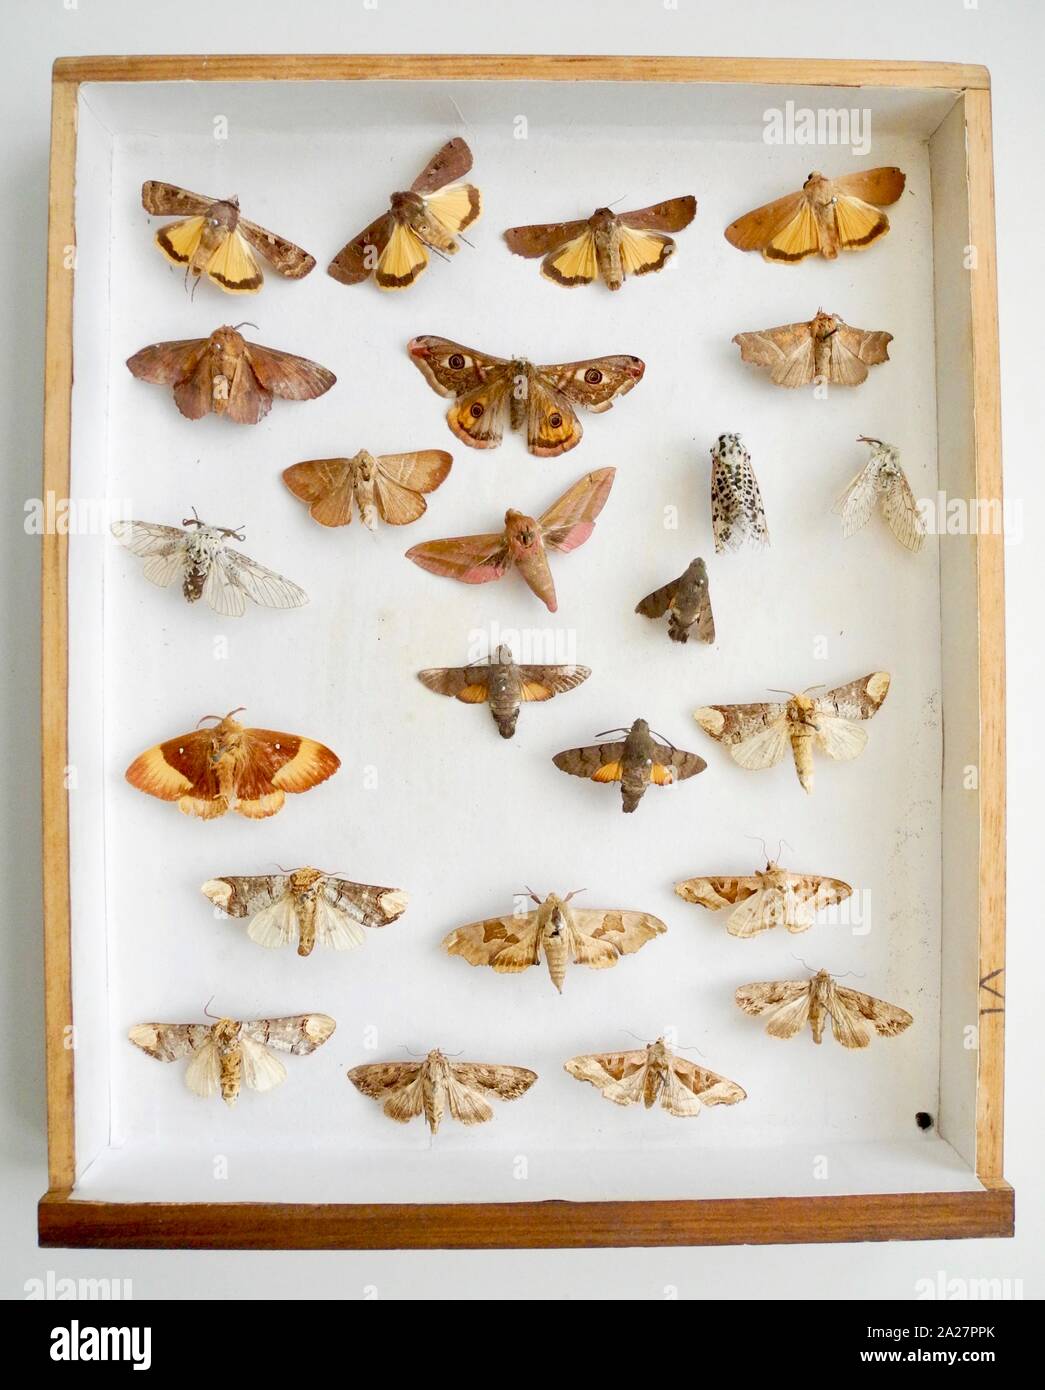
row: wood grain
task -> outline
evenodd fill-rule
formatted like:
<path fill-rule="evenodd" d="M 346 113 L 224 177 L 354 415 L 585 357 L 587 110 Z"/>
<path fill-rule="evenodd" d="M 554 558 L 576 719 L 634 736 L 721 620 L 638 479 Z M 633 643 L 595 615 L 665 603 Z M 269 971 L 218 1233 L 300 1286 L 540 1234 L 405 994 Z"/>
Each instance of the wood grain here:
<path fill-rule="evenodd" d="M 67 760 L 68 630 L 67 586 L 68 536 L 46 533 L 42 538 L 42 629 L 41 634 L 43 889 L 46 1068 L 49 1181 L 52 1188 L 71 1185 L 75 1172 L 74 1106 L 74 1052 L 71 1045 L 72 1010 L 68 795 L 65 785 Z M 72 329 L 74 274 L 68 256 L 75 243 L 74 190 L 76 146 L 77 88 L 56 83 L 52 90 L 52 106 L 46 315 L 43 497 L 67 498 L 70 494 L 71 393 L 73 376 Z"/>
<path fill-rule="evenodd" d="M 646 56 L 514 55 L 155 55 L 93 56 L 57 59 L 52 70 L 55 82 L 179 81 L 480 80 L 688 82 L 924 88 L 989 89 L 989 71 L 980 65 L 867 60 Z"/>
<path fill-rule="evenodd" d="M 1004 994 L 1006 884 L 1004 535 L 981 533 L 976 538 L 979 638 L 980 722 L 979 761 L 980 830 L 979 893 L 979 981 L 989 978 L 995 991 Z M 991 111 L 989 91 L 972 91 L 965 96 L 971 244 L 976 250 L 976 264 L 971 273 L 976 498 L 1002 500 L 1001 412 Z M 1004 1009 L 992 995 L 990 1011 L 984 1011 L 982 990 L 979 1021 L 976 1171 L 981 1178 L 1001 1178 L 1003 1171 L 1004 1048 Z"/>
<path fill-rule="evenodd" d="M 40 1246 L 108 1248 L 249 1249 L 450 1249 L 635 1247 L 810 1243 L 1012 1236 L 1014 1228 L 1013 1190 L 1000 1184 L 985 1191 L 843 1197 L 587 1203 L 563 1202 L 417 1205 L 186 1204 L 82 1202 L 58 1193 L 43 1198 L 38 1209 Z"/>

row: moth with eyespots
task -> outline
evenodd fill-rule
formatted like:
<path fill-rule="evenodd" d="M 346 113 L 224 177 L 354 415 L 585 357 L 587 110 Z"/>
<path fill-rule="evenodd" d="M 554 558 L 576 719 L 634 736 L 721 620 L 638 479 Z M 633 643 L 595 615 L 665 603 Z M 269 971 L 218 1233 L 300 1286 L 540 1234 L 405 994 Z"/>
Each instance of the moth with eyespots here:
<path fill-rule="evenodd" d="M 435 336 L 427 335 L 412 339 L 407 348 L 413 361 L 437 394 L 454 399 L 446 417 L 450 430 L 464 443 L 479 450 L 499 447 L 506 427 L 526 431 L 528 450 L 537 457 L 555 457 L 576 447 L 584 433 L 573 406 L 600 413 L 610 409 L 616 399 L 630 391 L 643 377 L 645 364 L 636 356 L 618 355 L 557 365 L 535 366 L 524 358 L 502 359 Z"/>

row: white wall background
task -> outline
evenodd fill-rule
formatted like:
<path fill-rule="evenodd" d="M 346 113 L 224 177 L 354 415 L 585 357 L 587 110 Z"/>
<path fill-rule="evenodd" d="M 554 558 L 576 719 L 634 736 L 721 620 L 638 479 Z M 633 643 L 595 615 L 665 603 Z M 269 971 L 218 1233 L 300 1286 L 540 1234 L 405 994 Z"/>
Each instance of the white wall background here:
<path fill-rule="evenodd" d="M 1039 350 L 1035 330 L 1043 308 L 1034 237 L 1042 209 L 1033 207 L 1044 111 L 1036 64 L 1045 32 L 1040 8 L 1026 0 L 925 0 L 916 9 L 894 0 L 848 12 L 830 0 L 808 0 L 799 8 L 752 0 L 729 8 L 686 0 L 670 11 L 661 0 L 582 0 L 568 9 L 543 0 L 508 9 L 472 1 L 379 0 L 372 10 L 358 0 L 303 0 L 290 11 L 267 0 L 236 4 L 221 8 L 185 0 L 177 12 L 114 0 L 1 0 L 0 11 L 13 42 L 5 59 L 3 173 L 8 215 L 0 224 L 4 259 L 0 403 L 7 444 L 3 474 L 9 543 L 0 548 L 4 595 L 4 700 L 11 730 L 0 866 L 8 904 L 0 928 L 7 935 L 0 1004 L 6 1035 L 0 1054 L 0 1140 L 4 1177 L 0 1214 L 0 1244 L 5 1251 L 0 1295 L 19 1298 L 27 1279 L 45 1273 L 131 1278 L 136 1297 L 220 1297 L 278 1285 L 300 1297 L 360 1297 L 365 1286 L 376 1285 L 381 1297 L 528 1297 L 661 1297 L 669 1284 L 683 1297 L 778 1296 L 785 1287 L 804 1297 L 913 1297 L 916 1281 L 944 1269 L 950 1277 L 1021 1277 L 1027 1298 L 1042 1295 L 1042 1207 L 1038 1162 L 1043 1132 L 1034 990 L 1045 956 L 1032 886 L 1042 760 L 1020 727 L 1041 676 L 1038 596 L 1045 576 L 1033 545 L 1041 499 L 1041 394 L 1030 390 Z M 598 1252 L 227 1254 L 40 1252 L 35 1247 L 35 1201 L 45 1187 L 37 807 L 37 702 L 38 542 L 22 533 L 23 504 L 39 491 L 50 62 L 62 54 L 242 50 L 255 46 L 270 51 L 545 51 L 950 59 L 988 64 L 993 76 L 1007 496 L 1023 502 L 1025 540 L 1008 548 L 1010 747 L 1010 882 L 1007 1175 L 1017 1188 L 1017 1238 L 1010 1242 L 868 1245 L 842 1253 L 832 1247 Z"/>

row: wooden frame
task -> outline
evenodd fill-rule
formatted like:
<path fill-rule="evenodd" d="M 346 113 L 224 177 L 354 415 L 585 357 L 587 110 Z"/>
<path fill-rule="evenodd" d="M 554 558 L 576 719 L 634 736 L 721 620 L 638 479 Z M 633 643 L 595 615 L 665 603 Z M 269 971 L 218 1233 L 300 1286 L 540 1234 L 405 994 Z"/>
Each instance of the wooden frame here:
<path fill-rule="evenodd" d="M 1004 975 L 1005 865 L 1003 536 L 983 533 L 975 538 L 980 700 L 978 905 L 980 993 L 976 1111 L 976 1172 L 982 1191 L 841 1197 L 632 1202 L 401 1205 L 189 1204 L 84 1202 L 75 1198 L 74 1087 L 68 808 L 66 799 L 68 660 L 68 537 L 45 534 L 42 560 L 43 878 L 49 1185 L 38 1212 L 41 1245 L 206 1248 L 373 1248 L 568 1247 L 754 1243 L 1004 1236 L 1013 1232 L 1014 1196 L 1003 1176 L 1003 1012 L 996 990 Z M 970 275 L 976 496 L 1001 501 L 1000 403 L 989 75 L 974 65 L 819 60 L 650 57 L 233 55 L 60 58 L 54 66 L 50 176 L 43 496 L 68 497 L 70 489 L 74 209 L 78 87 L 85 82 L 195 81 L 416 80 L 421 79 L 747 83 L 952 89 L 964 102 L 970 229 L 979 267 Z"/>

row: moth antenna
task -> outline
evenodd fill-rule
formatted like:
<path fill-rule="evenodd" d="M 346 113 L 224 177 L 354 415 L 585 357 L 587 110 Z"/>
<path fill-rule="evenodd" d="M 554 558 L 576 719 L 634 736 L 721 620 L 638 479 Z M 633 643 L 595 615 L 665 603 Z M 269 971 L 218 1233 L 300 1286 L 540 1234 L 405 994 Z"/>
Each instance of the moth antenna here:
<path fill-rule="evenodd" d="M 216 1019 L 220 1019 L 221 1016 L 210 1012 L 209 1006 L 213 1002 L 214 994 L 208 1000 L 206 1005 L 204 1007 L 203 1011 L 206 1016 Z"/>
<path fill-rule="evenodd" d="M 242 706 L 229 711 L 224 717 L 226 719 L 230 718 L 236 714 L 244 711 L 247 708 Z"/>
<path fill-rule="evenodd" d="M 820 683 L 813 686 L 805 688 L 802 693 L 806 694 L 813 690 L 825 688 L 825 683 Z"/>
<path fill-rule="evenodd" d="M 857 437 L 857 442 L 863 442 L 868 444 L 881 446 L 883 442 L 882 440 L 875 438 L 861 435 Z"/>
<path fill-rule="evenodd" d="M 541 904 L 542 900 L 532 889 L 525 885 L 524 884 L 525 889 L 532 901 L 539 905 Z"/>
<path fill-rule="evenodd" d="M 407 1045 L 404 1043 L 399 1044 L 399 1046 L 414 1058 L 424 1058 L 428 1054 L 415 1052 Z"/>
<path fill-rule="evenodd" d="M 182 525 L 187 526 L 191 525 L 199 528 L 205 526 L 198 515 L 197 509 L 193 506 L 192 511 L 192 517 L 188 518 L 183 518 Z"/>
<path fill-rule="evenodd" d="M 629 195 L 621 195 L 611 202 L 605 205 L 610 208 L 611 208 L 625 199 Z"/>
<path fill-rule="evenodd" d="M 677 751 L 676 747 L 669 739 L 664 736 L 659 734 L 656 730 L 651 730 L 656 736 L 659 739 L 674 751 Z"/>
<path fill-rule="evenodd" d="M 237 331 L 244 326 L 249 326 L 254 328 L 255 330 L 260 331 L 259 325 L 251 321 L 243 321 L 240 323 L 233 326 L 233 331 Z"/>
<path fill-rule="evenodd" d="M 764 856 L 768 862 L 769 858 L 768 853 L 767 846 L 764 838 L 758 836 L 748 835 L 744 838 L 750 838 L 759 842 L 762 846 Z"/>
<path fill-rule="evenodd" d="M 450 1058 L 451 1057 L 459 1057 L 463 1055 L 463 1049 L 456 1052 L 450 1053 L 443 1053 L 444 1057 Z"/>
<path fill-rule="evenodd" d="M 213 720 L 218 723 L 220 723 L 222 717 L 212 714 L 208 714 L 200 718 L 197 723 L 196 727 L 198 730 L 205 720 Z"/>
<path fill-rule="evenodd" d="M 793 847 L 785 839 L 780 839 L 778 847 L 778 853 L 777 860 L 779 860 L 782 850 L 785 846 L 793 853 Z"/>
<path fill-rule="evenodd" d="M 473 249 L 475 244 L 462 234 L 459 231 L 456 235 L 459 241 L 463 242 Z"/>
<path fill-rule="evenodd" d="M 619 733 L 627 735 L 630 731 L 629 729 L 622 727 L 618 728 L 612 729 L 598 733 L 594 736 L 597 738 L 605 737 L 611 734 Z"/>
<path fill-rule="evenodd" d="M 701 1057 L 707 1057 L 697 1045 L 690 1045 L 676 1044 L 676 1050 L 696 1050 Z"/>
<path fill-rule="evenodd" d="M 453 95 L 447 92 L 448 99 L 453 107 L 462 125 L 470 129 L 469 123 Z"/>
<path fill-rule="evenodd" d="M 791 698 L 796 692 L 772 688 L 766 688 L 771 693 L 778 693 L 787 696 Z"/>
<path fill-rule="evenodd" d="M 644 1045 L 642 1046 L 649 1046 L 648 1040 L 635 1033 L 629 1029 L 623 1029 L 621 1030 Z"/>
<path fill-rule="evenodd" d="M 569 902 L 574 897 L 589 890 L 583 889 L 572 890 L 566 895 L 565 902 Z"/>
<path fill-rule="evenodd" d="M 802 966 L 812 974 L 818 973 L 801 958 L 792 952 L 792 958 L 796 959 Z"/>

